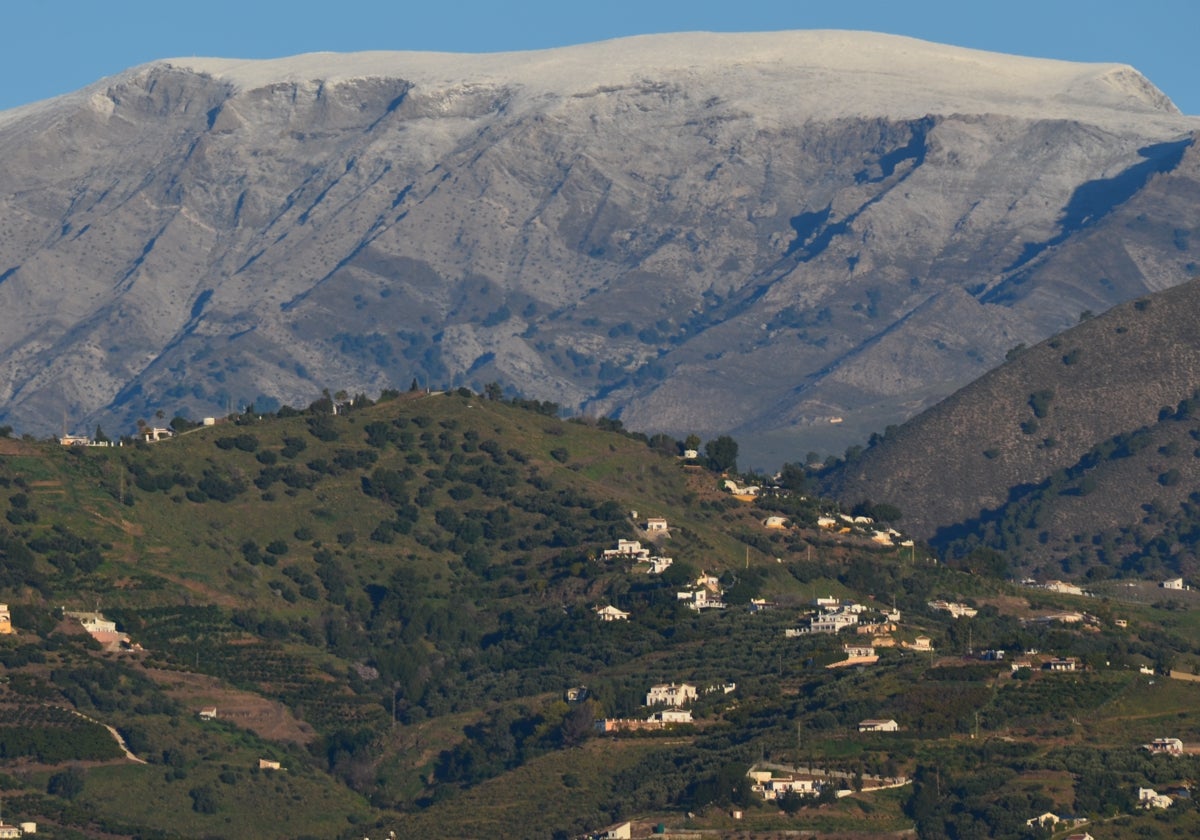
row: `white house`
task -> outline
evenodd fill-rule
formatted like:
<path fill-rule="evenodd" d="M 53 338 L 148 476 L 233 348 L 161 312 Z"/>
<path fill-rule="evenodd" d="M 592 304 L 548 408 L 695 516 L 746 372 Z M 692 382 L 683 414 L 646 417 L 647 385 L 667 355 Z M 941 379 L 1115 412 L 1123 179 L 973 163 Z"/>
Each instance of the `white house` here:
<path fill-rule="evenodd" d="M 629 840 L 632 836 L 632 828 L 630 822 L 623 822 L 610 827 L 596 835 L 601 840 Z"/>
<path fill-rule="evenodd" d="M 1044 812 L 1044 813 L 1026 821 L 1027 827 L 1037 827 L 1052 828 L 1061 822 L 1061 818 L 1052 812 Z"/>
<path fill-rule="evenodd" d="M 1144 749 L 1157 754 L 1182 755 L 1184 751 L 1183 742 L 1177 738 L 1156 738 L 1152 742 L 1142 745 Z"/>
<path fill-rule="evenodd" d="M 1182 590 L 1185 588 L 1184 583 L 1182 578 L 1174 578 L 1163 581 L 1160 585 L 1162 589 Z"/>
<path fill-rule="evenodd" d="M 12 634 L 15 632 L 11 622 L 11 615 L 9 609 L 8 604 L 0 604 L 0 634 Z"/>
<path fill-rule="evenodd" d="M 774 801 L 789 793 L 793 793 L 803 796 L 815 796 L 819 791 L 820 785 L 816 780 L 810 777 L 802 777 L 794 775 L 774 776 L 771 770 L 761 770 L 754 767 L 746 774 L 751 780 L 752 791 L 759 794 L 767 801 Z"/>
<path fill-rule="evenodd" d="M 928 606 L 932 609 L 950 613 L 952 617 L 956 618 L 965 617 L 973 617 L 977 614 L 977 610 L 964 604 L 956 602 L 949 602 L 942 600 L 928 602 Z"/>
<path fill-rule="evenodd" d="M 1056 658 L 1048 661 L 1044 666 L 1045 669 L 1056 672 L 1073 672 L 1078 670 L 1078 661 L 1074 658 Z"/>
<path fill-rule="evenodd" d="M 157 427 L 144 427 L 140 433 L 140 437 L 146 442 L 155 442 L 173 437 L 174 433 L 172 429 Z"/>
<path fill-rule="evenodd" d="M 810 622 L 809 633 L 837 633 L 846 628 L 857 624 L 859 619 L 856 614 L 839 612 L 826 614 L 814 617 Z"/>
<path fill-rule="evenodd" d="M 661 574 L 673 564 L 673 559 L 669 557 L 653 557 L 649 559 L 650 567 L 647 573 L 654 574 Z"/>
<path fill-rule="evenodd" d="M 859 721 L 858 728 L 858 732 L 895 732 L 899 729 L 898 724 L 895 720 L 889 719 L 885 720 L 871 719 Z"/>
<path fill-rule="evenodd" d="M 709 609 L 724 609 L 726 605 L 719 595 L 710 594 L 708 590 L 702 588 L 697 590 L 677 591 L 677 600 L 688 601 L 687 608 L 698 611 Z"/>
<path fill-rule="evenodd" d="M 666 709 L 657 712 L 650 716 L 649 721 L 659 722 L 663 724 L 692 723 L 693 721 L 692 712 L 688 710 L 670 709 Z"/>
<path fill-rule="evenodd" d="M 698 693 L 696 686 L 684 683 L 679 685 L 673 683 L 669 684 L 658 684 L 651 687 L 647 694 L 645 706 L 665 705 L 679 707 L 696 700 Z"/>
<path fill-rule="evenodd" d="M 1158 794 L 1154 789 L 1144 788 L 1139 788 L 1138 793 L 1138 801 L 1139 807 L 1147 809 L 1153 808 L 1162 809 L 1172 807 L 1173 801 L 1169 796 Z"/>
<path fill-rule="evenodd" d="M 116 632 L 116 622 L 105 619 L 102 613 L 96 612 L 70 611 L 64 611 L 66 616 L 77 620 L 88 633 L 103 632 Z"/>
<path fill-rule="evenodd" d="M 650 550 L 643 547 L 640 541 L 619 539 L 616 549 L 607 549 L 603 551 L 604 558 L 623 557 L 633 558 L 636 561 L 644 561 L 649 559 L 650 555 Z"/>
<path fill-rule="evenodd" d="M 1057 580 L 1051 580 L 1042 585 L 1045 589 L 1063 594 L 1084 595 L 1083 589 L 1076 585 Z"/>
<path fill-rule="evenodd" d="M 604 607 L 597 607 L 595 610 L 599 619 L 604 622 L 623 621 L 629 618 L 630 613 L 622 611 L 614 606 L 609 605 Z"/>
<path fill-rule="evenodd" d="M 656 533 L 654 532 L 664 533 L 668 531 L 668 524 L 666 518 L 647 518 L 645 522 L 645 528 L 647 532 Z"/>

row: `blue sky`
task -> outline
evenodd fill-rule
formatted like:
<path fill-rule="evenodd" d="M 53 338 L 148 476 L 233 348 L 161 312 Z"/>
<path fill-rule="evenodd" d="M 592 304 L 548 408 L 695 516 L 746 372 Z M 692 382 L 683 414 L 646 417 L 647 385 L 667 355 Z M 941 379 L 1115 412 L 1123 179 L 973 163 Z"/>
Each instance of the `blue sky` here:
<path fill-rule="evenodd" d="M 1192 0 L 1143 0 L 1136 2 L 1061 0 L 906 0 L 826 0 L 818 3 L 805 0 L 608 0 L 604 2 L 443 0 L 439 3 L 407 0 L 239 0 L 55 0 L 13 0 L 3 8 L 4 46 L 0 51 L 1 109 L 71 91 L 107 75 L 153 59 L 185 55 L 261 58 L 321 50 L 346 51 L 373 49 L 463 51 L 507 51 L 558 46 L 636 34 L 690 30 L 745 31 L 828 28 L 869 30 L 1006 53 L 1071 60 L 1123 62 L 1140 69 L 1187 113 L 1200 116 L 1200 74 L 1196 74 L 1196 47 L 1200 34 L 1200 4 Z"/>

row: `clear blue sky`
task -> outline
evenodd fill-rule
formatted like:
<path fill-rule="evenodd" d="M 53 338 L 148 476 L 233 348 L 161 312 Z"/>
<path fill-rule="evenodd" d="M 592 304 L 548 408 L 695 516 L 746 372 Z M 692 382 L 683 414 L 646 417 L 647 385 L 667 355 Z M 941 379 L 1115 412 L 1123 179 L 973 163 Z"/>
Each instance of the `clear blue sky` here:
<path fill-rule="evenodd" d="M 1189 114 L 1200 115 L 1200 81 L 1196 57 L 1200 28 L 1200 3 L 1195 0 L 1090 0 L 1006 0 L 823 0 L 686 0 L 513 0 L 509 2 L 402 0 L 207 0 L 12 0 L 3 5 L 4 44 L 0 56 L 5 83 L 0 91 L 0 109 L 68 92 L 126 68 L 158 58 L 192 55 L 251 58 L 274 57 L 318 50 L 347 51 L 374 49 L 461 51 L 507 51 L 566 45 L 635 34 L 693 30 L 744 31 L 829 28 L 869 30 L 1000 52 L 1070 60 L 1123 62 L 1135 66 Z"/>

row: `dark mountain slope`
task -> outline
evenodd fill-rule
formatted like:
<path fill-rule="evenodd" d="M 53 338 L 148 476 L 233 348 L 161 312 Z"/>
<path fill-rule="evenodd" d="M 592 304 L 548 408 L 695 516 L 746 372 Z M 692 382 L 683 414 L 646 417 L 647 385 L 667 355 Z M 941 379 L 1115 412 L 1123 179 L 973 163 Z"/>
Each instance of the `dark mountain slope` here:
<path fill-rule="evenodd" d="M 1038 484 L 1057 470 L 1075 466 L 1087 452 L 1111 438 L 1156 423 L 1164 406 L 1171 412 L 1200 386 L 1200 346 L 1195 325 L 1200 314 L 1200 282 L 1192 282 L 1112 309 L 1028 350 L 887 435 L 861 454 L 824 476 L 824 487 L 846 502 L 865 498 L 898 505 L 905 512 L 905 525 L 922 537 L 1005 504 L 1013 487 Z M 1129 523 L 1140 516 L 1131 509 Z M 1148 493 L 1139 504 L 1155 497 Z"/>

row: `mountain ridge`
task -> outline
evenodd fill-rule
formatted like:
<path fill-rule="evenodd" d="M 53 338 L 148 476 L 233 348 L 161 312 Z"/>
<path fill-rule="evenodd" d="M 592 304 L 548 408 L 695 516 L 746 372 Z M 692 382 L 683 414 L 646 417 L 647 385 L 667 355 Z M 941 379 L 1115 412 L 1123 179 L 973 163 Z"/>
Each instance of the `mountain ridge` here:
<path fill-rule="evenodd" d="M 1182 199 L 1194 184 L 1191 133 L 1200 122 L 1178 114 L 1126 67 L 1010 58 L 860 32 L 655 36 L 538 53 L 478 57 L 418 56 L 452 81 L 426 91 L 422 77 L 358 78 L 383 58 L 321 55 L 259 63 L 181 59 L 145 65 L 65 97 L 6 113 L 0 121 L 0 268 L 2 419 L 34 432 L 54 429 L 65 412 L 73 425 L 128 424 L 157 410 L 200 416 L 240 406 L 304 402 L 324 388 L 371 392 L 419 381 L 448 386 L 493 382 L 577 412 L 620 416 L 631 428 L 738 433 L 758 460 L 793 459 L 796 449 L 837 447 L 904 418 L 995 365 L 1011 345 L 1040 341 L 1079 315 L 1186 279 L 1195 213 Z M 1123 253 L 1116 269 L 1086 286 L 1076 275 L 1097 247 Z M 1186 212 L 1137 221 L 1122 214 L 1148 192 Z M 341 66 L 346 82 L 314 83 L 308 67 Z M 927 84 L 875 71 L 893 65 L 922 68 Z M 861 63 L 862 73 L 826 73 L 832 54 Z M 459 65 L 498 68 L 481 81 Z M 993 92 L 971 105 L 970 84 Z M 823 65 L 801 48 L 821 44 Z M 946 74 L 944 55 L 968 69 Z"/>

